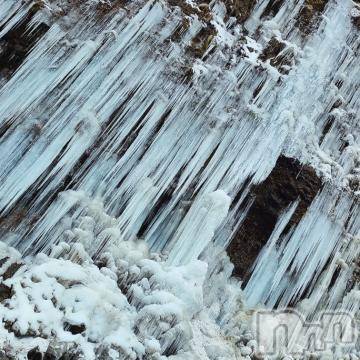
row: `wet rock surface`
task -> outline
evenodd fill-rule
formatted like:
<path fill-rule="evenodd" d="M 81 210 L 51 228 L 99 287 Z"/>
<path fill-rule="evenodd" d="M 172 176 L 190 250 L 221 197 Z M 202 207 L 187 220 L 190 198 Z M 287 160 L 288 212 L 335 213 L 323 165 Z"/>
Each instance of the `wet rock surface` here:
<path fill-rule="evenodd" d="M 302 164 L 297 160 L 283 156 L 280 156 L 273 170 L 266 180 L 260 184 L 256 185 L 251 191 L 250 196 L 254 201 L 245 219 L 237 231 L 228 248 L 228 253 L 234 266 L 234 275 L 238 276 L 242 278 L 246 278 L 250 271 L 254 262 L 262 248 L 266 243 L 270 236 L 282 211 L 284 211 L 290 204 L 299 199 L 299 204 L 288 225 L 285 231 L 289 231 L 291 227 L 297 225 L 305 214 L 308 208 L 318 192 L 322 187 L 322 182 L 311 167 Z"/>

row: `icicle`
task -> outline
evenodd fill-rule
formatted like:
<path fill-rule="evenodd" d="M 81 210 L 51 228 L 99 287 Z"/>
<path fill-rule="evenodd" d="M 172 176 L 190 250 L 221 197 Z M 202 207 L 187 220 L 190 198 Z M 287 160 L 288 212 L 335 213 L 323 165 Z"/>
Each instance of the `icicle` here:
<path fill-rule="evenodd" d="M 226 217 L 230 204 L 231 200 L 223 191 L 218 190 L 202 198 L 190 211 L 184 219 L 183 224 L 185 225 L 180 224 L 178 231 L 175 235 L 174 243 L 174 247 L 170 249 L 169 262 L 171 264 L 185 264 L 192 260 L 196 259 L 210 242 L 214 236 L 215 230 L 219 227 Z M 191 218 L 191 226 L 189 223 L 187 217 Z"/>

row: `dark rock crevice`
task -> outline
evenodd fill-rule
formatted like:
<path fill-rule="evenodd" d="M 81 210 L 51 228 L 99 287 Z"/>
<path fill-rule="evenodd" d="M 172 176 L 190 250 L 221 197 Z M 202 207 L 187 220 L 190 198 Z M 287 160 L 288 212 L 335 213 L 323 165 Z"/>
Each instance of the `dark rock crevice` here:
<path fill-rule="evenodd" d="M 234 265 L 234 275 L 240 277 L 246 281 L 253 264 L 261 250 L 271 236 L 280 215 L 290 204 L 299 199 L 299 204 L 288 224 L 284 231 L 288 232 L 292 227 L 297 225 L 305 214 L 308 208 L 319 191 L 322 187 L 322 182 L 315 172 L 310 166 L 304 165 L 294 159 L 283 156 L 280 156 L 274 168 L 266 180 L 252 188 L 248 200 L 253 199 L 253 203 L 250 208 L 244 220 L 236 232 L 228 248 L 228 253 L 231 260 Z"/>
<path fill-rule="evenodd" d="M 284 4 L 285 0 L 270 0 L 261 16 L 261 20 L 262 19 L 270 17 L 274 17 L 279 12 L 281 8 Z"/>
<path fill-rule="evenodd" d="M 40 23 L 37 27 L 30 27 L 29 25 L 37 10 L 34 6 L 23 19 L 0 39 L 0 79 L 3 77 L 8 80 L 14 72 L 21 66 L 28 54 L 35 45 L 39 38 L 40 38 L 49 30 L 49 26 L 44 23 Z"/>

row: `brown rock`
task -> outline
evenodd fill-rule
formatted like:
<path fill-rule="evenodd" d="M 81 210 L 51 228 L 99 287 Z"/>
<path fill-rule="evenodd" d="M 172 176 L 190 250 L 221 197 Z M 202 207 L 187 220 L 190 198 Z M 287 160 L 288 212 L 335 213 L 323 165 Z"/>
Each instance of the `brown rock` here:
<path fill-rule="evenodd" d="M 323 13 L 328 2 L 328 0 L 306 0 L 299 14 L 295 25 L 296 25 L 304 36 L 308 35 L 316 30 L 320 22 L 322 13 Z"/>
<path fill-rule="evenodd" d="M 311 167 L 303 164 L 294 159 L 288 158 L 284 156 L 280 156 L 273 170 L 265 181 L 253 187 L 250 197 L 255 199 L 245 219 L 237 230 L 235 235 L 228 248 L 228 253 L 231 260 L 234 265 L 234 275 L 246 279 L 253 264 L 262 248 L 266 243 L 275 227 L 277 221 L 282 211 L 299 198 L 300 202 L 285 231 L 289 231 L 291 226 L 297 225 L 306 212 L 314 198 L 322 186 L 322 182 Z"/>

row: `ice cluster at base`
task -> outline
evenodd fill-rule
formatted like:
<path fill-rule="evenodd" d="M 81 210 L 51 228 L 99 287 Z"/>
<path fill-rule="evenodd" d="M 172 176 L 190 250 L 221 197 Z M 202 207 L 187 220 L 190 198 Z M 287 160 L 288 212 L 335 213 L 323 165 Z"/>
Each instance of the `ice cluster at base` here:
<path fill-rule="evenodd" d="M 65 202 L 76 204 L 59 223 L 63 229 L 55 244 L 34 256 L 22 256 L 18 251 L 0 241 L 0 314 L 2 321 L 0 327 L 0 359 L 8 359 L 104 359 L 140 359 L 209 360 L 266 359 L 255 339 L 251 327 L 254 314 L 259 307 L 248 308 L 244 302 L 244 298 L 239 281 L 231 276 L 233 267 L 224 250 L 211 244 L 206 247 L 197 260 L 190 261 L 185 265 L 173 265 L 169 255 L 151 252 L 144 241 L 140 239 L 124 240 L 118 228 L 119 219 L 106 214 L 101 201 L 91 200 L 83 192 L 67 191 L 60 196 Z M 327 352 L 308 358 L 359 360 L 356 353 L 348 354 Z M 284 354 L 281 359 L 293 359 Z"/>
<path fill-rule="evenodd" d="M 243 339 L 252 339 L 246 332 L 240 286 L 231 276 L 232 266 L 222 249 L 209 248 L 202 254 L 203 258 L 211 258 L 211 267 L 203 260 L 190 261 L 186 266 L 174 266 L 169 264 L 165 255 L 150 253 L 144 241 L 140 240 L 124 241 L 116 227 L 116 219 L 105 214 L 97 203 L 89 201 L 79 217 L 73 221 L 73 227 L 64 233 L 65 241 L 53 246 L 49 254 L 40 253 L 34 257 L 22 257 L 19 252 L 2 242 L 0 249 L 2 285 L 0 310 L 2 321 L 0 327 L 0 347 L 5 357 L 17 359 L 26 359 L 29 352 L 47 353 L 48 358 L 58 359 L 64 354 L 75 354 L 77 359 L 237 359 L 247 352 Z M 101 256 L 97 252 L 101 247 Z"/>

